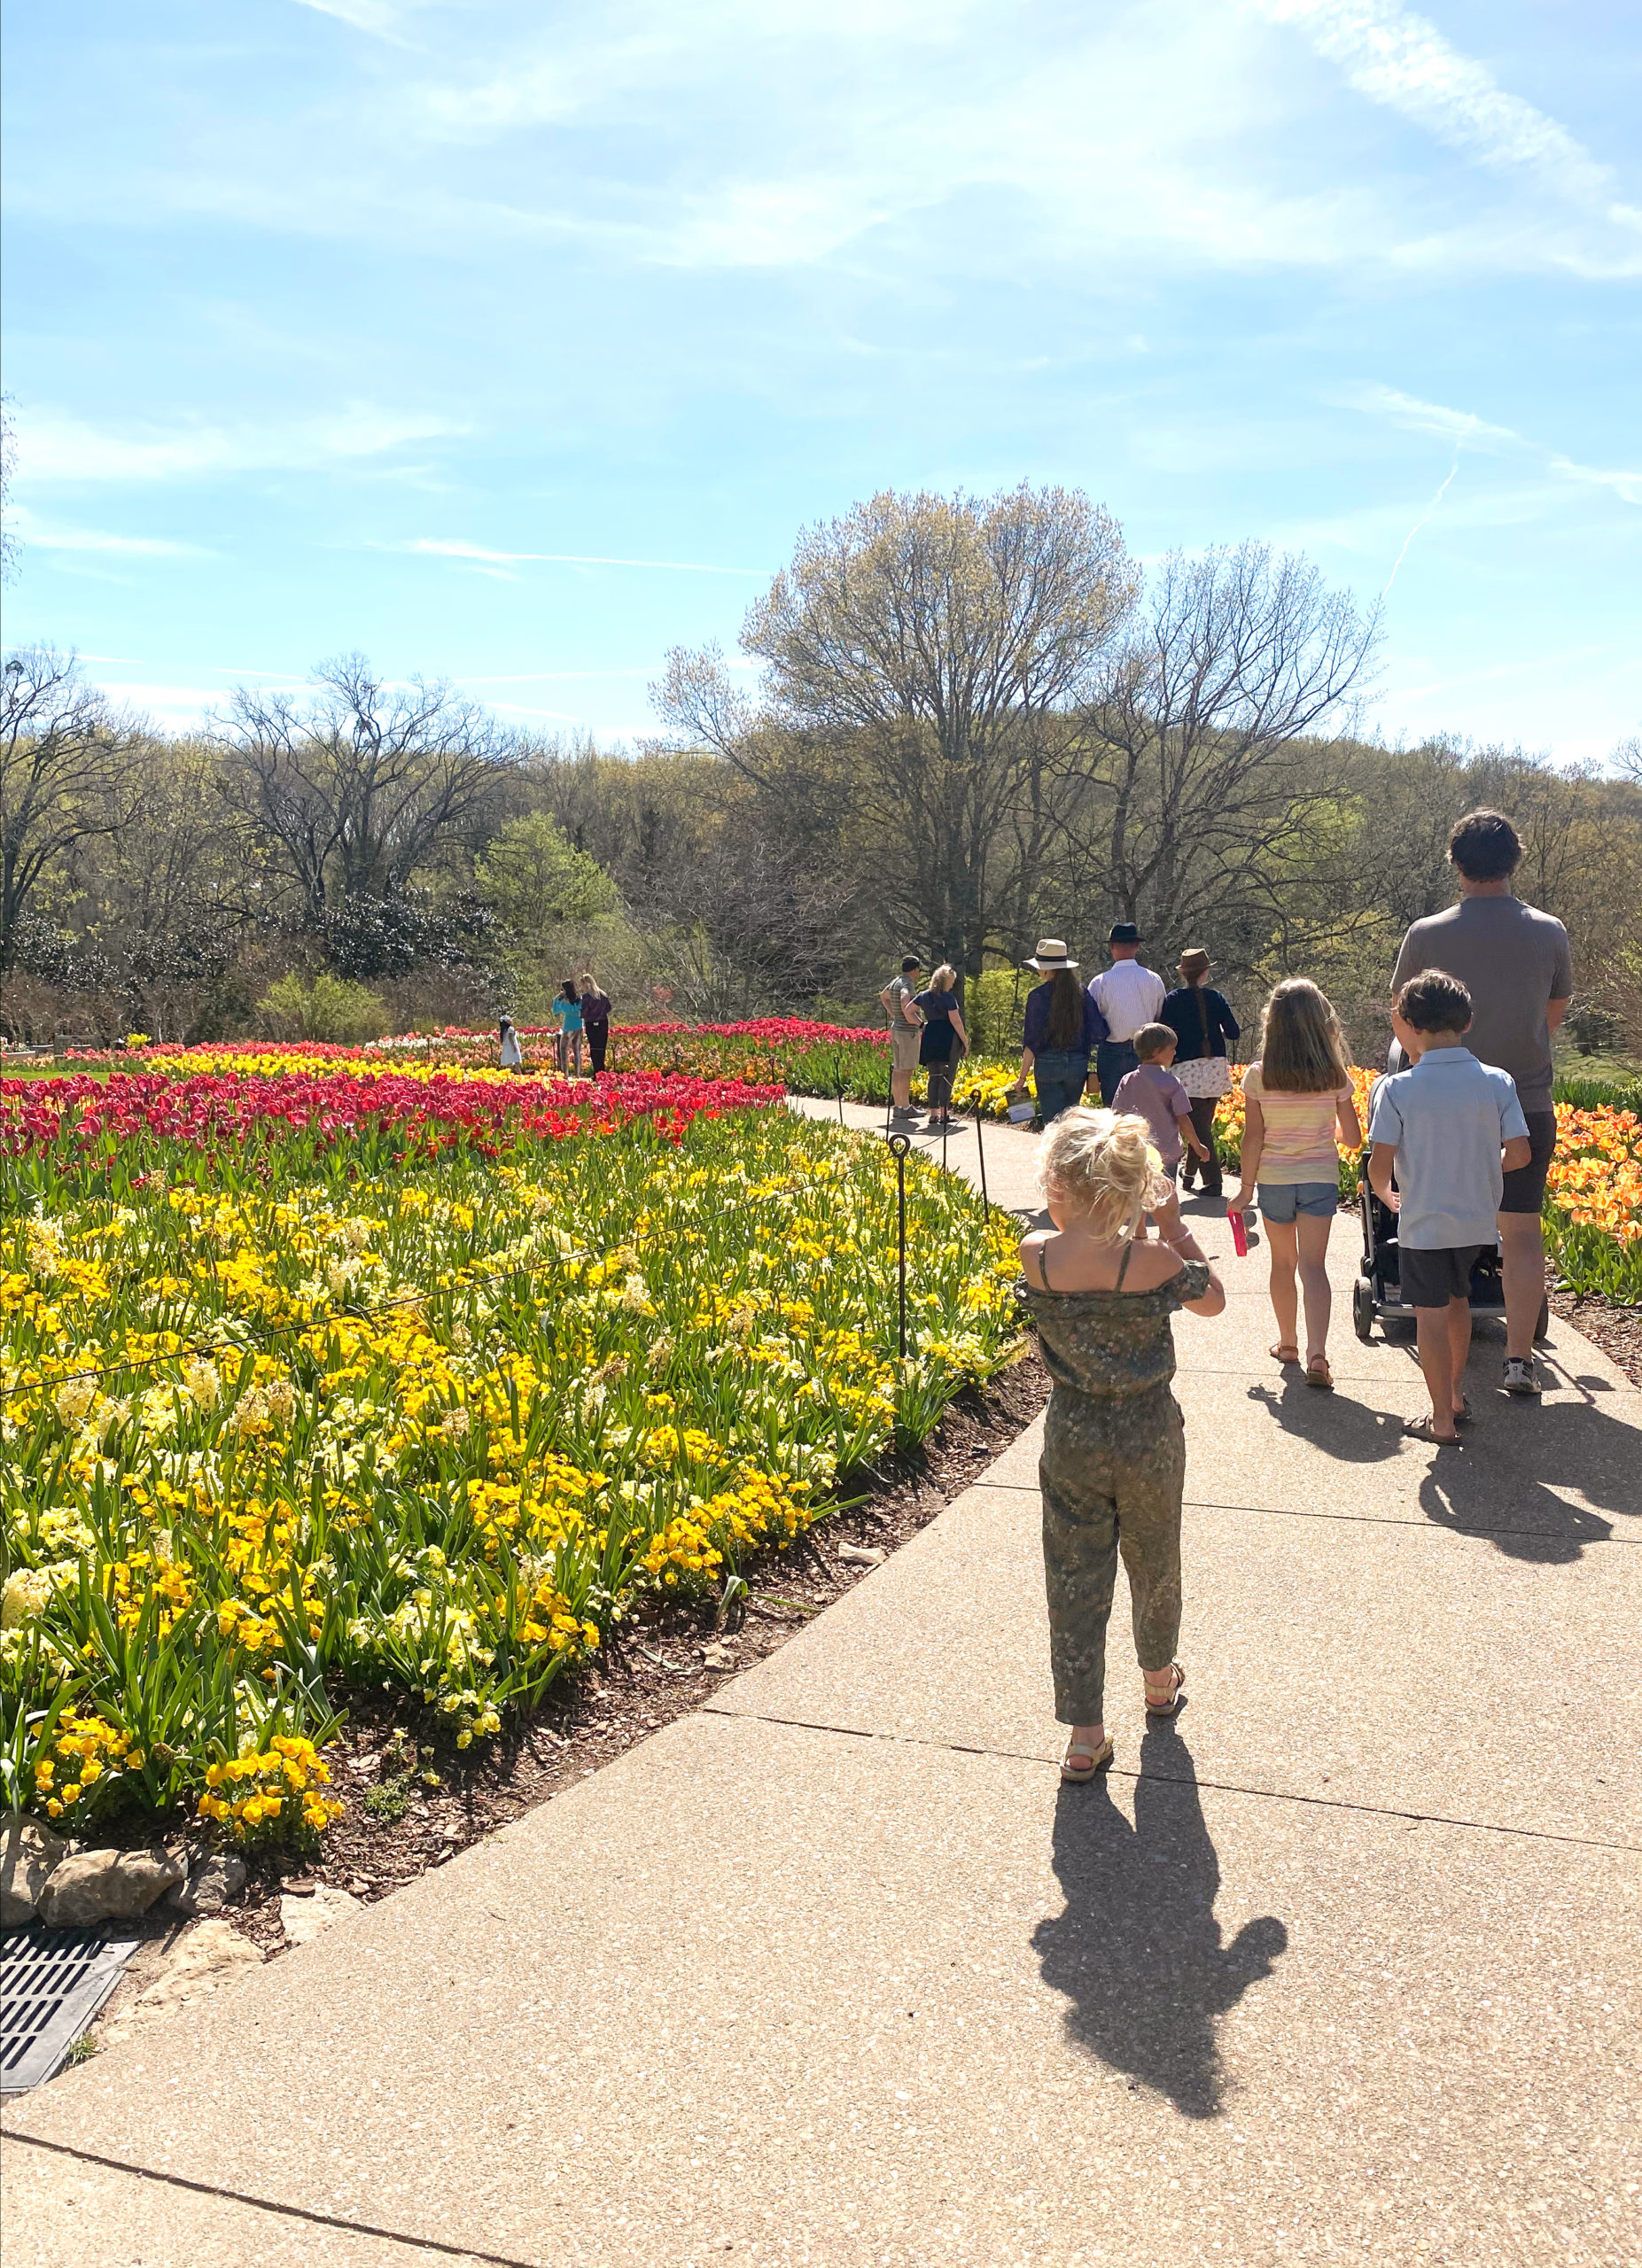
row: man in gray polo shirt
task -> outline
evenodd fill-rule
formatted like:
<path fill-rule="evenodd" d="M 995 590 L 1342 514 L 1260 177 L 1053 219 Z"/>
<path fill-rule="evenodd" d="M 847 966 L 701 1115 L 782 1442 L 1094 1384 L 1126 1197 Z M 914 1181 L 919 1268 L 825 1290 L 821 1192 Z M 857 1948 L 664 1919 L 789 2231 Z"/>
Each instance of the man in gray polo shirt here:
<path fill-rule="evenodd" d="M 1505 1386 L 1514 1394 L 1538 1394 L 1532 1359 L 1534 1336 L 1545 1290 L 1541 1214 L 1548 1169 L 1556 1148 L 1552 1039 L 1568 1007 L 1574 985 L 1567 933 L 1561 922 L 1515 897 L 1510 882 L 1522 857 L 1521 842 L 1507 818 L 1481 808 L 1460 819 L 1451 834 L 1448 855 L 1461 882 L 1459 904 L 1409 927 L 1391 980 L 1394 993 L 1423 970 L 1447 970 L 1468 989 L 1474 1006 L 1468 1051 L 1482 1062 L 1510 1073 L 1528 1128 L 1531 1157 L 1523 1168 L 1506 1173 L 1497 1222 L 1501 1239 L 1507 1337 Z"/>

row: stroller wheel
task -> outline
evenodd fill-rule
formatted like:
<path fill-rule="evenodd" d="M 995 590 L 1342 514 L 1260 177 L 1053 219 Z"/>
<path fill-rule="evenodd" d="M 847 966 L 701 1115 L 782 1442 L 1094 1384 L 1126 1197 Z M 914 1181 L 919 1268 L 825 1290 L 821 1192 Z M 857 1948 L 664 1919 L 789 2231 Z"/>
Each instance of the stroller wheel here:
<path fill-rule="evenodd" d="M 1353 1323 L 1357 1336 L 1365 1343 L 1371 1342 L 1374 1316 L 1374 1307 L 1372 1285 L 1360 1277 L 1353 1286 L 1352 1303 Z"/>

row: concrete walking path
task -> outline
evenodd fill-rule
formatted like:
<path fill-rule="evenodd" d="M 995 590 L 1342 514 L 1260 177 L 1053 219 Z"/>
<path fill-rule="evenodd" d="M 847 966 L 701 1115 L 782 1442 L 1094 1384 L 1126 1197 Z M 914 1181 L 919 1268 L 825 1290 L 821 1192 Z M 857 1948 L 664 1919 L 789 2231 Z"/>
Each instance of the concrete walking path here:
<path fill-rule="evenodd" d="M 1473 1446 L 1456 1457 L 1403 1439 L 1423 1391 L 1409 1350 L 1355 1341 L 1344 1294 L 1357 1263 L 1356 1225 L 1342 1216 L 1334 1239 L 1335 1394 L 1316 1394 L 1272 1363 L 1264 1247 L 1235 1262 L 1223 1216 L 1202 1208 L 1198 1234 L 1225 1262 L 1228 1313 L 1177 1323 L 1188 1443 L 1185 1629 L 1189 1705 L 1171 1726 L 1148 1728 L 1117 1606 L 1109 1713 L 1119 1753 L 1103 1783 L 1062 1790 L 1047 1678 L 1032 1428 L 925 1531 L 785 1647 L 626 1756 L 404 1891 L 7 2110 L 4 2229 L 7 2268 L 419 2264 L 871 2264 L 876 2268 L 1082 2268 L 1082 2264 L 1503 2263 L 1630 2268 L 1642 2253 L 1636 2112 L 1642 2021 L 1642 1398 L 1592 1346 L 1553 1317 L 1541 1407 L 1506 1400 L 1497 1333 L 1475 1351 Z M 1032 1138 L 989 1127 L 988 1179 L 1000 1202 L 1031 1205 Z M 975 1176 L 973 1129 L 951 1145 L 952 1166 Z"/>

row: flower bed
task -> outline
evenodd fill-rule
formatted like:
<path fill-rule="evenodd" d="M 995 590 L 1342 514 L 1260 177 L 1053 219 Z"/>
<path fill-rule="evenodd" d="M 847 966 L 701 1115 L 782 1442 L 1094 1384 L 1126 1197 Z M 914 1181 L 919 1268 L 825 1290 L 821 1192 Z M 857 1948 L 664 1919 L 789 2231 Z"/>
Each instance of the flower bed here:
<path fill-rule="evenodd" d="M 1015 1226 L 930 1166 L 909 1166 L 909 1355 L 897 1358 L 894 1166 L 883 1146 L 774 1110 L 723 1109 L 722 1093 L 598 1122 L 510 1092 L 510 1119 L 460 1110 L 395 1120 L 370 1115 L 390 1083 L 348 1078 L 351 1126 L 326 1109 L 292 1120 L 281 1075 L 200 1095 L 195 1081 L 120 1080 L 63 1098 L 50 1123 L 8 1092 L 5 1109 L 37 1207 L 0 1228 L 0 1433 L 4 1436 L 0 1793 L 82 1835 L 112 1814 L 188 1808 L 245 1841 L 321 1831 L 331 1814 L 323 1751 L 351 1689 L 408 1695 L 461 1746 L 484 1739 L 595 1650 L 642 1594 L 704 1590 L 759 1548 L 787 1544 L 836 1502 L 840 1478 L 895 1441 L 924 1439 L 953 1397 L 1012 1355 Z"/>
<path fill-rule="evenodd" d="M 221 1050 L 196 1051 L 173 1061 L 157 1056 L 141 1072 L 0 1083 L 0 1155 L 67 1157 L 98 1146 L 111 1157 L 149 1138 L 213 1148 L 301 1137 L 321 1146 L 344 1138 L 366 1142 L 376 1157 L 391 1152 L 433 1154 L 460 1146 L 494 1157 L 531 1142 L 582 1131 L 610 1132 L 642 1119 L 673 1139 L 697 1116 L 776 1100 L 781 1086 L 636 1074 L 595 1082 L 522 1078 L 494 1069 L 453 1073 L 432 1065 L 406 1068 L 353 1060 L 345 1064 L 290 1053 L 245 1056 Z"/>
<path fill-rule="evenodd" d="M 1564 1282 L 1577 1293 L 1599 1293 L 1624 1303 L 1642 1303 L 1642 1120 L 1634 1111 L 1557 1106 L 1559 1147 L 1548 1177 L 1545 1209 L 1546 1247 Z"/>

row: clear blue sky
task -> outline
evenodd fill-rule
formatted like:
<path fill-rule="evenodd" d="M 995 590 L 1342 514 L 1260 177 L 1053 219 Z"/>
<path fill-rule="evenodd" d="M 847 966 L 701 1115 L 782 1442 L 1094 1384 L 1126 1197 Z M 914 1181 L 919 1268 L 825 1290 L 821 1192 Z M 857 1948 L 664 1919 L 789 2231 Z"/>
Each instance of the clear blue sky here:
<path fill-rule="evenodd" d="M 77 644 L 96 674 L 167 719 L 195 717 L 243 675 L 298 680 L 319 656 L 357 646 L 390 674 L 449 675 L 518 718 L 630 738 L 654 729 L 644 691 L 670 643 L 735 640 L 743 607 L 804 524 L 883 486 L 989 489 L 1025 478 L 1080 485 L 1115 511 L 1140 555 L 1254 535 L 1300 548 L 1370 601 L 1391 579 L 1380 727 L 1390 737 L 1439 729 L 1599 759 L 1642 722 L 1642 50 L 1637 7 L 1579 0 L 1444 0 L 1426 15 L 1383 0 L 12 0 L 6 12 L 5 380 L 19 421 L 21 577 L 8 597 L 8 636 Z"/>

